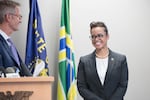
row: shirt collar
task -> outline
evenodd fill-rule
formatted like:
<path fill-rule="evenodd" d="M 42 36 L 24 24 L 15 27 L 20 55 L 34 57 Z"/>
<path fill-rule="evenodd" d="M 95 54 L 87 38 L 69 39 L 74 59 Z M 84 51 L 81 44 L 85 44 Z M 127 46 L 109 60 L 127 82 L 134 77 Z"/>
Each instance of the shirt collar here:
<path fill-rule="evenodd" d="M 8 40 L 6 39 L 10 38 L 5 32 L 0 29 L 0 33 L 5 40 Z"/>

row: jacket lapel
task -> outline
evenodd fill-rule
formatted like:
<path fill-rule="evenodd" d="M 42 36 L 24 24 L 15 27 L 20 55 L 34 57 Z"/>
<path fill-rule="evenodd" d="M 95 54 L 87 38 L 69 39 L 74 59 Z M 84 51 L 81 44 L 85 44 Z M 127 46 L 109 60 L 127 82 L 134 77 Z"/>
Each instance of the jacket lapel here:
<path fill-rule="evenodd" d="M 113 51 L 109 50 L 109 57 L 108 62 L 108 66 L 105 78 L 104 85 L 108 83 L 106 82 L 108 82 L 111 75 L 111 71 L 112 72 L 115 60 L 114 56 L 113 58 L 112 52 Z"/>
<path fill-rule="evenodd" d="M 91 73 L 93 73 L 93 77 L 95 78 L 96 83 L 98 83 L 98 86 L 101 87 L 102 87 L 102 84 L 100 80 L 99 76 L 97 72 L 96 65 L 96 60 L 95 51 L 94 51 L 91 56 L 91 61 L 90 59 L 91 63 L 90 68 L 91 66 L 90 70 L 91 68 Z"/>
<path fill-rule="evenodd" d="M 5 49 L 13 60 L 17 63 L 12 53 L 9 46 L 4 38 L 0 35 L 0 38 L 2 42 Z M 20 57 L 19 56 L 19 58 L 20 58 Z M 18 65 L 19 64 L 17 64 L 17 65 Z"/>

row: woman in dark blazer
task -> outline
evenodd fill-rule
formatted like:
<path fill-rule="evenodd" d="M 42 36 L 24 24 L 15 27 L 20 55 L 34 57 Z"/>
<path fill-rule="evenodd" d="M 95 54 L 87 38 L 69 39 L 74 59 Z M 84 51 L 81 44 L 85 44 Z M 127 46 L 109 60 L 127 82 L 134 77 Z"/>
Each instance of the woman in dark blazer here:
<path fill-rule="evenodd" d="M 77 80 L 77 86 L 80 94 L 84 99 L 85 100 L 123 100 L 125 94 L 127 89 L 128 81 L 128 69 L 126 57 L 125 55 L 119 54 L 112 51 L 107 47 L 107 41 L 109 38 L 108 30 L 107 29 L 106 25 L 102 22 L 93 22 L 90 24 L 91 38 L 90 36 L 93 46 L 96 48 L 95 51 L 88 55 L 81 57 L 79 63 L 78 67 Z"/>

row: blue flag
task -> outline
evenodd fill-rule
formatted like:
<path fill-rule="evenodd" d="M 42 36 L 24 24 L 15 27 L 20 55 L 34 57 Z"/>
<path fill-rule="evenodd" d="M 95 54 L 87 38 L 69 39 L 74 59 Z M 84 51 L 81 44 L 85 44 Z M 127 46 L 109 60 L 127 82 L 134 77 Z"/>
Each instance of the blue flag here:
<path fill-rule="evenodd" d="M 47 76 L 49 75 L 48 66 L 48 59 L 46 49 L 46 45 L 43 31 L 42 26 L 41 18 L 39 9 L 37 0 L 30 0 L 30 11 L 28 25 L 27 38 L 26 49 L 26 53 L 25 62 L 28 67 L 33 74 L 33 76 Z"/>

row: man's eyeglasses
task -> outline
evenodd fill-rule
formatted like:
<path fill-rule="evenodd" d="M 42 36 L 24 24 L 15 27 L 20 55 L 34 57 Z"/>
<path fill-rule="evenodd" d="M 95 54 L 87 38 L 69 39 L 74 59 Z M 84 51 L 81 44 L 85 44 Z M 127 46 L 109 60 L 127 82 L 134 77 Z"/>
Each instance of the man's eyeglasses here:
<path fill-rule="evenodd" d="M 103 38 L 104 36 L 104 34 L 98 34 L 96 35 L 91 35 L 90 38 L 91 40 L 95 40 L 97 38 Z"/>
<path fill-rule="evenodd" d="M 20 19 L 22 19 L 22 15 L 11 13 L 8 14 L 18 17 Z"/>

